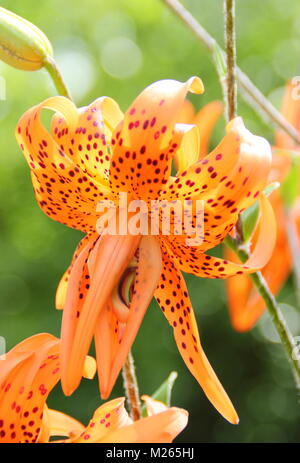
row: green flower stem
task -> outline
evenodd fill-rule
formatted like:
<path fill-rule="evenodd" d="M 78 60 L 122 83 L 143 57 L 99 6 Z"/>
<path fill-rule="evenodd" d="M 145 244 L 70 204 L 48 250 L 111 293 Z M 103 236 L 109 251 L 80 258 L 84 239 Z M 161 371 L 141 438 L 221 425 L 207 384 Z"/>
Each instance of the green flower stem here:
<path fill-rule="evenodd" d="M 227 69 L 226 82 L 226 93 L 227 117 L 228 121 L 236 117 L 237 109 L 237 96 L 236 73 L 236 50 L 235 27 L 235 0 L 224 0 L 225 22 L 225 32 L 226 54 Z"/>
<path fill-rule="evenodd" d="M 276 123 L 276 125 L 286 132 L 296 143 L 300 144 L 300 134 L 280 113 L 252 82 L 245 73 L 244 73 L 237 66 L 236 71 L 237 80 L 239 83 L 239 90 L 243 90 L 247 97 L 247 101 L 254 109 L 260 115 L 258 108 L 271 119 L 270 120 Z M 225 52 L 218 45 L 216 41 L 184 7 L 178 0 L 162 0 L 189 28 L 195 35 L 206 47 L 213 57 L 217 46 L 220 50 L 225 60 L 226 58 Z"/>
<path fill-rule="evenodd" d="M 48 72 L 57 90 L 58 94 L 66 97 L 72 100 L 72 97 L 66 83 L 65 82 L 56 62 L 55 61 L 51 56 L 48 56 L 44 63 L 44 67 Z"/>
<path fill-rule="evenodd" d="M 296 385 L 297 390 L 300 391 L 300 359 L 295 350 L 295 341 L 287 325 L 281 310 L 275 298 L 271 292 L 261 272 L 257 272 L 249 275 L 258 292 L 265 302 L 267 308 L 274 326 L 281 340 L 281 342 L 284 348 L 292 370 Z M 235 239 L 228 235 L 225 239 L 224 242 L 230 249 L 234 251 L 243 263 L 247 261 L 249 257 L 249 253 L 244 245 L 240 245 Z"/>
<path fill-rule="evenodd" d="M 131 351 L 130 351 L 128 355 L 125 363 L 122 370 L 123 377 L 124 383 L 124 387 L 126 394 L 127 399 L 130 410 L 131 417 L 135 422 L 141 418 L 142 414 L 138 387 L 133 357 Z"/>

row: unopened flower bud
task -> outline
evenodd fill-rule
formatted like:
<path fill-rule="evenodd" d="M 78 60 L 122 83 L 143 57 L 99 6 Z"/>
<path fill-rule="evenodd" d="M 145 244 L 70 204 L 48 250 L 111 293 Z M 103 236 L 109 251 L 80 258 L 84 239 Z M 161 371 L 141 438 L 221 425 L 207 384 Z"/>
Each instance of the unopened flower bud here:
<path fill-rule="evenodd" d="M 12 66 L 18 69 L 32 71 L 37 70 L 43 67 L 46 59 L 53 54 L 52 47 L 49 41 L 42 31 L 30 22 L 19 16 L 3 8 L 0 8 L 0 59 Z"/>

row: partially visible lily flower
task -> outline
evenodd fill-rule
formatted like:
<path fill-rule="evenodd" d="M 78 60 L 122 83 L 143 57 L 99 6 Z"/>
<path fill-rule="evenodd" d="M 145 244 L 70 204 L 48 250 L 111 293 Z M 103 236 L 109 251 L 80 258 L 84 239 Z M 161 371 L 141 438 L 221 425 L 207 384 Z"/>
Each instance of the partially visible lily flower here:
<path fill-rule="evenodd" d="M 271 258 L 262 271 L 263 275 L 267 282 L 271 291 L 275 295 L 282 289 L 292 269 L 292 258 L 287 235 L 287 220 L 290 220 L 290 226 L 295 227 L 296 233 L 300 234 L 300 214 L 299 201 L 297 201 L 288 217 L 284 209 L 284 205 L 280 190 L 275 190 L 269 198 L 274 210 L 277 224 L 277 233 L 276 244 Z M 253 327 L 265 310 L 265 303 L 254 287 L 250 278 L 246 275 L 238 275 L 226 281 L 230 316 L 233 327 L 238 331 L 247 331 Z M 284 181 L 291 167 L 291 158 L 288 152 L 290 150 L 299 151 L 299 148 L 294 142 L 285 132 L 278 130 L 275 135 L 275 144 L 273 151 L 272 168 L 269 177 L 269 183 Z M 290 82 L 286 88 L 281 112 L 286 119 L 300 132 L 300 101 L 293 98 L 293 94 L 294 86 Z M 225 253 L 225 257 L 238 262 L 237 258 L 232 251 L 226 249 Z M 253 235 L 252 246 L 254 245 L 257 238 L 257 232 Z"/>
<path fill-rule="evenodd" d="M 195 112 L 194 106 L 189 100 L 185 100 L 184 104 L 178 117 L 178 123 L 188 124 L 196 125 L 199 131 L 200 141 L 199 145 L 200 151 L 199 159 L 208 154 L 209 150 L 209 144 L 212 132 L 218 120 L 223 112 L 223 103 L 217 100 L 209 103 L 204 106 L 197 112 Z"/>
<path fill-rule="evenodd" d="M 145 402 L 148 416 L 137 421 L 133 422 L 129 416 L 124 406 L 125 399 L 123 397 L 112 400 L 100 406 L 95 412 L 87 427 L 85 427 L 80 423 L 69 416 L 55 410 L 48 409 L 43 422 L 42 433 L 39 442 L 49 442 L 51 436 L 65 436 L 69 438 L 58 442 L 79 443 L 171 443 L 178 434 L 186 427 L 188 420 L 188 414 L 185 410 L 174 407 L 169 408 L 162 403 L 147 396 L 141 396 Z"/>
<path fill-rule="evenodd" d="M 147 407 L 148 417 L 135 422 L 131 420 L 124 406 L 124 398 L 115 399 L 102 405 L 96 410 L 92 419 L 86 428 L 75 419 L 61 412 L 47 408 L 46 401 L 49 394 L 60 379 L 59 339 L 47 333 L 43 333 L 28 338 L 16 346 L 0 358 L 1 363 L 0 376 L 0 443 L 42 443 L 49 442 L 51 436 L 69 437 L 65 442 L 85 443 L 98 442 L 127 443 L 144 442 L 170 442 L 187 426 L 188 414 L 185 410 L 174 407 L 168 408 L 163 403 L 146 396 L 142 397 Z M 87 357 L 84 366 L 83 375 L 88 378 L 93 378 L 96 370 L 94 358 Z"/>
<path fill-rule="evenodd" d="M 226 278 L 236 274 L 253 272 L 266 264 L 271 255 L 275 239 L 275 227 L 272 209 L 262 192 L 266 184 L 270 168 L 271 154 L 269 145 L 263 138 L 252 135 L 245 127 L 241 118 L 236 118 L 227 125 L 225 137 L 208 156 L 200 157 L 199 131 L 196 125 L 177 123 L 187 92 L 202 93 L 203 87 L 200 78 L 194 77 L 183 83 L 172 80 L 158 81 L 146 88 L 123 115 L 116 102 L 106 97 L 100 98 L 87 107 L 77 110 L 73 103 L 62 97 L 51 98 L 27 111 L 18 123 L 16 135 L 30 168 L 36 197 L 40 206 L 48 216 L 86 234 L 76 250 L 72 263 L 62 279 L 57 292 L 57 308 L 64 308 L 61 338 L 62 387 L 66 395 L 71 394 L 79 384 L 84 360 L 94 335 L 95 339 L 101 396 L 105 399 L 109 396 L 134 340 L 149 303 L 154 295 L 173 330 L 178 348 L 188 368 L 200 384 L 209 399 L 223 416 L 234 424 L 239 420 L 231 402 L 216 376 L 203 351 L 192 306 L 181 270 L 206 278 Z M 188 233 L 164 235 L 161 221 L 157 235 L 127 234 L 113 235 L 96 232 L 97 222 L 104 214 L 96 208 L 100 200 L 109 200 L 118 209 L 120 221 L 121 211 L 118 202 L 119 192 L 126 193 L 131 200 L 142 200 L 149 205 L 152 200 L 180 201 L 182 208 L 185 200 L 194 206 L 197 200 L 204 200 L 204 229 L 200 245 L 191 246 L 186 242 L 193 237 Z M 253 204 L 258 198 L 261 206 L 259 233 L 256 246 L 249 261 L 242 265 L 209 255 L 204 253 L 219 244 L 233 228 L 241 211 Z M 57 112 L 52 121 L 51 134 L 46 130 L 39 117 L 43 107 Z M 178 169 L 176 176 L 171 174 L 173 160 Z M 193 213 L 189 221 L 196 227 L 196 217 Z"/>
<path fill-rule="evenodd" d="M 59 349 L 59 339 L 49 334 L 43 333 L 28 338 L 16 346 L 0 358 L 0 443 L 12 442 L 17 443 L 30 443 L 37 442 L 40 438 L 47 397 L 60 378 Z M 91 378 L 95 375 L 96 368 L 94 359 L 87 357 L 82 373 L 86 377 Z"/>

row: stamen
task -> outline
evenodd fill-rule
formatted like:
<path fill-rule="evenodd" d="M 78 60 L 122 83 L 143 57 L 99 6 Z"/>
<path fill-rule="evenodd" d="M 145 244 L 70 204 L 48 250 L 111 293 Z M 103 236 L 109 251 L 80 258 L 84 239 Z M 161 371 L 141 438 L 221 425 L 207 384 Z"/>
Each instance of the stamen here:
<path fill-rule="evenodd" d="M 112 309 L 118 320 L 122 323 L 126 323 L 129 315 L 129 307 L 132 293 L 133 293 L 134 284 L 135 280 L 137 263 L 135 259 L 133 260 L 123 274 L 118 285 L 116 285 L 113 291 L 111 296 L 110 305 Z"/>

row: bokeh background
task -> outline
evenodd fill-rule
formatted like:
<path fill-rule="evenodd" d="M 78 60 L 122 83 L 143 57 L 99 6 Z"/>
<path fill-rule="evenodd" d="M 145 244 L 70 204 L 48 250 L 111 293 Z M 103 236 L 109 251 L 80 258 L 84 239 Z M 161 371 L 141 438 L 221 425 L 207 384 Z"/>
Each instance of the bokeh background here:
<path fill-rule="evenodd" d="M 184 365 L 177 351 L 170 328 L 154 301 L 149 308 L 134 346 L 137 370 L 141 392 L 151 394 L 173 369 L 180 374 L 173 393 L 173 403 L 190 411 L 189 426 L 177 440 L 183 442 L 299 442 L 299 401 L 282 350 L 266 314 L 252 332 L 244 334 L 235 333 L 230 325 L 226 307 L 224 282 L 194 278 L 188 275 L 187 280 L 206 352 L 239 413 L 241 423 L 234 427 L 223 420 L 210 404 Z M 113 96 L 125 110 L 139 92 L 152 81 L 167 78 L 185 80 L 192 75 L 201 75 L 206 88 L 205 95 L 192 98 L 197 108 L 212 100 L 221 98 L 221 91 L 212 62 L 205 49 L 166 7 L 158 0 L 86 0 L 82 2 L 73 0 L 38 2 L 31 0 L 6 0 L 1 5 L 30 20 L 46 33 L 53 45 L 56 58 L 79 106 L 84 105 L 101 95 Z M 34 73 L 18 71 L 0 62 L 0 75 L 6 80 L 6 99 L 0 102 L 0 190 L 1 205 L 0 224 L 0 334 L 6 338 L 8 349 L 27 336 L 44 331 L 59 335 L 61 314 L 54 309 L 54 295 L 59 279 L 69 262 L 81 234 L 49 220 L 36 206 L 28 170 L 14 137 L 14 130 L 17 120 L 26 109 L 56 92 L 44 70 Z M 299 74 L 300 28 L 300 4 L 298 0 L 245 0 L 237 2 L 237 19 L 238 63 L 264 93 L 279 107 L 284 85 L 287 79 Z M 49 397 L 48 405 L 66 412 L 87 423 L 94 410 L 100 403 L 96 381 L 83 380 L 82 385 L 72 397 L 65 398 L 59 385 Z M 200 22 L 222 43 L 223 39 L 222 0 L 185 0 L 185 4 Z M 300 336 L 300 315 L 295 303 L 292 276 L 279 297 L 294 334 Z M 250 129 L 273 140 L 274 128 L 251 110 L 243 101 L 239 101 L 239 111 Z M 225 120 L 221 120 L 214 133 L 212 144 L 216 144 L 222 135 Z M 120 378 L 112 397 L 123 395 Z"/>

